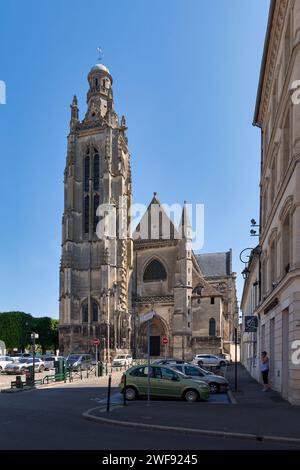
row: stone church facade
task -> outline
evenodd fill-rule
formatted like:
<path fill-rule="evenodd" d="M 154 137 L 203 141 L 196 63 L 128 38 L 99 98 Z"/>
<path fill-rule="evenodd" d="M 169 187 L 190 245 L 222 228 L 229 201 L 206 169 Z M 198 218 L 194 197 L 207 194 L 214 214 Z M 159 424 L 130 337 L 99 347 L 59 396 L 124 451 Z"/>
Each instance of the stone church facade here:
<path fill-rule="evenodd" d="M 131 351 L 135 357 L 144 357 L 147 351 L 146 324 L 141 321 L 142 314 L 154 309 L 155 315 L 151 323 L 150 349 L 153 357 L 168 356 L 189 359 L 196 353 L 229 353 L 233 338 L 233 330 L 238 321 L 235 280 L 230 261 L 229 269 L 217 270 L 206 277 L 201 270 L 208 268 L 201 257 L 192 251 L 191 230 L 187 209 L 184 204 L 179 227 L 175 227 L 161 205 L 156 193 L 132 236 L 129 229 L 132 198 L 130 155 L 128 149 L 125 118 L 119 119 L 114 110 L 111 74 L 103 64 L 96 64 L 88 74 L 87 110 L 84 119 L 80 122 L 76 96 L 71 104 L 71 117 L 66 166 L 64 175 L 65 201 L 62 225 L 62 251 L 60 271 L 60 352 L 65 355 L 71 352 L 88 352 L 93 350 L 91 339 L 99 338 L 101 342 L 101 357 L 109 361 L 116 353 Z M 164 335 L 168 338 L 167 346 L 162 345 Z M 219 254 L 210 254 L 210 259 Z"/>

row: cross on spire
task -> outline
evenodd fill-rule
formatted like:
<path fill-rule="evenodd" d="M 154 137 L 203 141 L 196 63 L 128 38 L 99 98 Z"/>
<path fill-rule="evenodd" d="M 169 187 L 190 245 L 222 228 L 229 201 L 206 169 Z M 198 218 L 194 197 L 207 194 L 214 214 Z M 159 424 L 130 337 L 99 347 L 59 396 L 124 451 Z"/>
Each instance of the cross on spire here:
<path fill-rule="evenodd" d="M 98 57 L 99 62 L 103 61 L 102 60 L 102 54 L 103 52 L 101 47 L 97 47 Z"/>

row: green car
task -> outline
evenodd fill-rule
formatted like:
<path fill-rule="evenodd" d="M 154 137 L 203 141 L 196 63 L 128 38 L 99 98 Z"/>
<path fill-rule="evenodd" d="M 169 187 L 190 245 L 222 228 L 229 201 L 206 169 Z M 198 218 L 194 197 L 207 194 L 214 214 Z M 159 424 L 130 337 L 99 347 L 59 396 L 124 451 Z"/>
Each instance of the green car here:
<path fill-rule="evenodd" d="M 210 393 L 209 387 L 204 381 L 191 379 L 180 372 L 175 371 L 169 366 L 152 364 L 150 368 L 150 393 L 151 397 L 156 397 L 179 398 L 184 399 L 189 402 L 193 402 L 199 400 L 208 400 Z M 134 366 L 127 370 L 123 375 L 119 387 L 122 393 L 124 393 L 125 377 L 126 374 L 126 400 L 133 400 L 141 396 L 147 396 L 148 388 L 148 366 Z"/>

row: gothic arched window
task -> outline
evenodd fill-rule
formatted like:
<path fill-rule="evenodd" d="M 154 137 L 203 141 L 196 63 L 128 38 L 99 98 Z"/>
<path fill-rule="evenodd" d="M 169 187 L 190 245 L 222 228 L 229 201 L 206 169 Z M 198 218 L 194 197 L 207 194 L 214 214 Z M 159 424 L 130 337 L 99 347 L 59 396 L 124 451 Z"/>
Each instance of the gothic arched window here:
<path fill-rule="evenodd" d="M 87 194 L 84 199 L 84 233 L 89 233 L 89 197 Z"/>
<path fill-rule="evenodd" d="M 210 318 L 209 323 L 209 336 L 216 336 L 216 322 L 214 318 Z"/>
<path fill-rule="evenodd" d="M 95 194 L 97 195 L 94 195 L 93 204 L 93 232 L 97 232 L 96 231 L 98 220 L 98 216 L 96 215 L 98 206 L 99 206 L 99 195 Z"/>
<path fill-rule="evenodd" d="M 93 181 L 93 186 L 95 191 L 98 191 L 99 189 L 99 156 L 100 155 L 96 154 L 94 156 L 94 164 Z"/>
<path fill-rule="evenodd" d="M 165 269 L 162 263 L 154 258 L 147 266 L 144 272 L 143 279 L 143 281 L 157 281 L 164 280 L 167 278 L 167 274 Z"/>
<path fill-rule="evenodd" d="M 94 300 L 92 303 L 92 321 L 94 322 L 98 322 L 98 305 Z"/>
<path fill-rule="evenodd" d="M 88 154 L 85 158 L 84 165 L 84 191 L 89 191 L 89 187 L 90 169 L 90 158 Z"/>
<path fill-rule="evenodd" d="M 83 323 L 87 323 L 88 321 L 88 304 L 86 301 L 82 306 L 82 321 Z"/>

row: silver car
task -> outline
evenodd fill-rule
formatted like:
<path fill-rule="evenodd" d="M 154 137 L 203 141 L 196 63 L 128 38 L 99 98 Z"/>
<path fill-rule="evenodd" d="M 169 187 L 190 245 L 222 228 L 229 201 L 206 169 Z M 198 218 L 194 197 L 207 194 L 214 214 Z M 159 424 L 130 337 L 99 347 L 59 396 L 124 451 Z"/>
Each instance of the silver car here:
<path fill-rule="evenodd" d="M 209 385 L 211 394 L 215 394 L 222 391 L 227 391 L 229 387 L 228 381 L 224 377 L 214 374 L 199 367 L 194 365 L 188 364 L 178 364 L 169 366 L 183 373 L 188 377 L 200 379 L 204 381 Z"/>
<path fill-rule="evenodd" d="M 3 371 L 8 374 L 25 374 L 27 370 L 29 370 L 30 365 L 32 368 L 33 364 L 33 358 L 23 358 L 16 361 L 18 362 L 8 364 Z M 44 367 L 44 362 L 39 358 L 35 358 L 35 372 L 43 372 L 45 368 Z"/>
<path fill-rule="evenodd" d="M 211 354 L 197 354 L 193 360 L 192 362 L 197 365 L 201 367 L 202 366 L 216 366 L 223 367 L 227 365 L 229 365 L 229 363 L 225 358 Z"/>
<path fill-rule="evenodd" d="M 60 356 L 46 356 L 44 360 L 45 371 L 46 370 L 50 370 L 55 368 L 55 361 L 57 361 L 61 359 L 64 359 L 64 357 Z"/>

